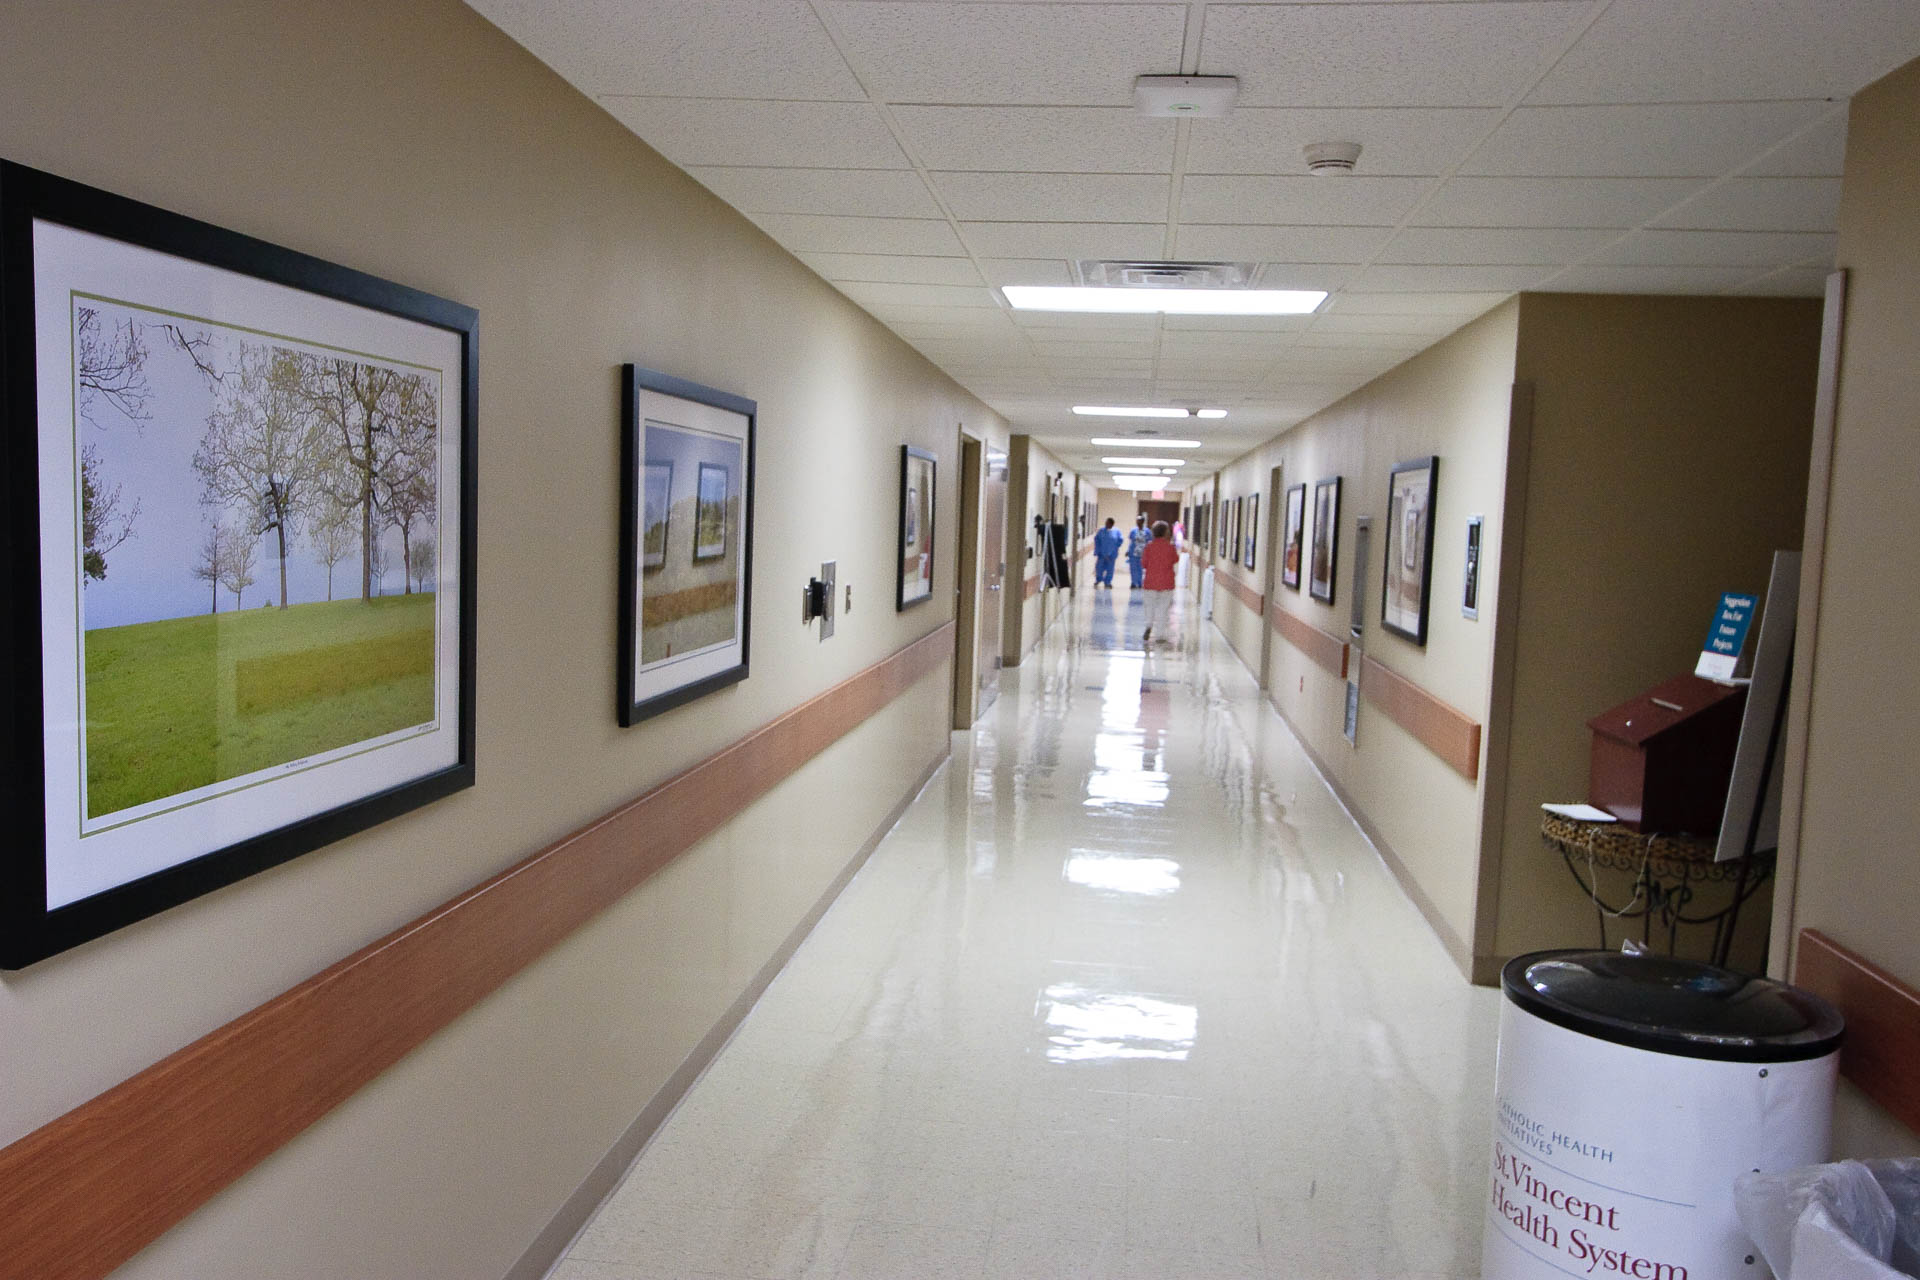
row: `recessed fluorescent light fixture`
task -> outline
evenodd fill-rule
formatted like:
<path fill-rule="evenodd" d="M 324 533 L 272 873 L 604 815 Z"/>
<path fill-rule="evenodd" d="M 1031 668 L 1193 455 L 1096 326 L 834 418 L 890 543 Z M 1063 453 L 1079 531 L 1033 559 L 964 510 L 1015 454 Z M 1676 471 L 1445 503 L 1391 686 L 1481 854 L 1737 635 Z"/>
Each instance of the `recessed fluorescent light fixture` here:
<path fill-rule="evenodd" d="M 1185 465 L 1185 459 L 1138 457 L 1102 457 L 1101 462 L 1110 467 L 1181 467 Z"/>
<path fill-rule="evenodd" d="M 1227 411 L 1215 409 L 1193 409 L 1173 407 L 1075 405 L 1072 410 L 1076 415 L 1145 418 L 1185 418 L 1190 417 L 1213 418 L 1224 418 Z"/>
<path fill-rule="evenodd" d="M 1202 447 L 1202 442 L 1195 440 L 1170 439 L 1155 437 L 1127 438 L 1097 438 L 1090 438 L 1089 443 L 1095 446 L 1105 447 L 1175 449 L 1196 448 Z"/>
<path fill-rule="evenodd" d="M 1326 291 L 1306 290 L 1200 289 L 1006 285 L 1001 288 L 1010 306 L 1019 310 L 1144 314 L 1157 313 L 1184 315 L 1292 315 L 1313 313 L 1328 297 Z"/>
<path fill-rule="evenodd" d="M 1165 484 L 1162 479 L 1140 476 L 1110 476 L 1113 483 L 1112 487 L 1137 491 L 1156 491 L 1164 488 Z"/>

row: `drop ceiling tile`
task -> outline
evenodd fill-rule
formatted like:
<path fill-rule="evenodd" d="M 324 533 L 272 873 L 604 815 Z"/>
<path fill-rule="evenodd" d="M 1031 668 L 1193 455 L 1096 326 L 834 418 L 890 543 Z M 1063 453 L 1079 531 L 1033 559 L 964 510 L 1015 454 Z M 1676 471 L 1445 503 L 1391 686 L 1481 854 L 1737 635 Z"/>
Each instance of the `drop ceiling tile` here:
<path fill-rule="evenodd" d="M 1195 260 L 1260 261 L 1292 264 L 1331 263 L 1360 263 L 1366 261 L 1392 234 L 1388 227 L 1309 226 L 1227 226 L 1185 223 L 1177 229 L 1176 252 L 1181 258 Z"/>
<path fill-rule="evenodd" d="M 1548 281 L 1542 288 L 1552 292 L 1577 292 L 1711 295 L 1726 291 L 1751 278 L 1754 273 L 1750 268 L 1740 267 L 1609 266 L 1595 265 L 1572 268 Z"/>
<path fill-rule="evenodd" d="M 1820 115 L 1827 103 L 1792 101 L 1768 103 L 1527 107 L 1516 110 L 1462 168 L 1465 174 L 1506 176 L 1713 177 L 1735 170 Z"/>
<path fill-rule="evenodd" d="M 1766 297 L 1821 297 L 1824 293 L 1828 270 L 1817 268 L 1789 268 L 1760 276 L 1725 291 L 1731 294 Z"/>
<path fill-rule="evenodd" d="M 1007 221 L 1165 222 L 1168 214 L 1171 179 L 1166 176 L 1138 174 L 1068 174 L 941 172 L 929 176 L 954 217 L 960 220 Z"/>
<path fill-rule="evenodd" d="M 722 199 L 745 213 L 798 213 L 859 216 L 941 218 L 943 214 L 919 174 L 907 169 L 859 170 L 695 166 L 687 172 Z"/>
<path fill-rule="evenodd" d="M 976 308 L 961 308 L 908 304 L 871 305 L 867 309 L 886 324 L 926 324 L 947 325 L 959 328 L 975 328 L 985 331 L 1010 329 L 1009 320 L 1005 311 Z"/>
<path fill-rule="evenodd" d="M 1217 329 L 1201 330 L 1170 329 L 1161 336 L 1161 350 L 1169 352 L 1259 350 L 1270 352 L 1294 343 L 1298 330 L 1221 330 Z"/>
<path fill-rule="evenodd" d="M 1161 317 L 1154 315 L 1083 313 L 1040 311 L 1009 311 L 1008 314 L 1013 323 L 1023 330 L 1036 334 L 1044 330 L 1094 331 L 1110 330 L 1137 330 L 1152 331 L 1160 327 Z"/>
<path fill-rule="evenodd" d="M 677 166 L 766 166 L 779 168 L 906 169 L 909 163 L 874 106 L 863 103 L 786 102 L 617 96 L 605 95 L 598 100 L 611 114 Z"/>
<path fill-rule="evenodd" d="M 869 304 L 882 306 L 897 305 L 939 306 L 961 308 L 995 308 L 997 304 L 991 291 L 983 287 L 973 288 L 940 285 L 883 283 L 837 282 L 836 287 L 863 307 Z"/>
<path fill-rule="evenodd" d="M 1347 290 L 1335 296 L 1322 308 L 1322 315 L 1398 315 L 1421 316 L 1449 315 L 1470 318 L 1483 314 L 1506 300 L 1513 291 L 1447 292 L 1408 293 L 1404 292 L 1374 292 Z"/>
<path fill-rule="evenodd" d="M 945 221 L 809 215 L 771 214 L 755 216 L 754 221 L 791 252 L 900 254 L 930 256 L 963 256 L 964 250 L 952 227 Z"/>
<path fill-rule="evenodd" d="M 1806 129 L 1782 142 L 1755 160 L 1741 171 L 1745 177 L 1839 177 L 1843 175 L 1847 132 L 1847 106 L 1841 105 Z"/>
<path fill-rule="evenodd" d="M 1842 183 L 1840 178 L 1735 178 L 1717 184 L 1652 221 L 1654 227 L 1743 231 L 1833 231 L 1837 226 Z"/>
<path fill-rule="evenodd" d="M 1445 172 L 1467 155 L 1473 144 L 1500 120 L 1501 111 L 1481 108 L 1379 109 L 1306 108 L 1286 109 L 1240 108 L 1224 120 L 1192 120 L 1187 161 L 1188 174 L 1262 174 L 1313 177 L 1306 169 L 1303 148 L 1310 143 L 1329 141 L 1359 142 L 1363 148 L 1353 177 L 1429 176 Z"/>
<path fill-rule="evenodd" d="M 1506 0 L 1495 3 L 1402 4 L 1391 5 L 1209 4 L 1198 66 L 1202 73 L 1241 76 L 1241 101 L 1248 106 L 1502 106 L 1512 101 L 1553 58 L 1586 15 L 1589 5 L 1567 0 L 1540 3 Z"/>
<path fill-rule="evenodd" d="M 1476 265 L 1561 265 L 1582 259 L 1621 236 L 1620 230 L 1563 229 L 1408 228 L 1397 233 L 1374 260 L 1379 263 L 1395 264 Z"/>
<path fill-rule="evenodd" d="M 1453 331 L 1465 322 L 1465 317 L 1455 314 L 1380 314 L 1328 312 L 1315 317 L 1312 333 L 1386 334 L 1425 338 L 1429 341 Z"/>
<path fill-rule="evenodd" d="M 967 244 L 980 257 L 1008 258 L 1111 259 L 1162 258 L 1166 232 L 1163 224 L 1047 222 L 963 222 L 960 228 Z"/>
<path fill-rule="evenodd" d="M 1182 332 L 1205 332 L 1235 335 L 1243 334 L 1268 334 L 1305 331 L 1313 321 L 1313 316 L 1166 316 L 1165 326 L 1169 333 Z"/>
<path fill-rule="evenodd" d="M 1466 291 L 1511 293 L 1533 287 L 1553 271 L 1551 267 L 1504 265 L 1456 266 L 1438 265 L 1379 265 L 1367 269 L 1355 278 L 1351 286 L 1355 291 L 1415 293 L 1425 291 L 1453 293 Z"/>
<path fill-rule="evenodd" d="M 1130 106 L 1133 78 L 1144 70 L 1179 67 L 1186 20 L 1186 4 L 1021 3 L 1017 4 L 840 2 L 823 6 L 840 32 L 846 52 L 869 92 L 888 102 Z"/>
<path fill-rule="evenodd" d="M 1844 99 L 1920 53 L 1920 7 L 1911 0 L 1851 0 L 1821 3 L 1789 0 L 1615 0 L 1527 98 L 1530 103 L 1575 103 L 1774 100 L 1802 98 Z"/>
<path fill-rule="evenodd" d="M 1426 335 L 1415 335 L 1327 331 L 1315 331 L 1301 336 L 1297 349 L 1304 351 L 1342 350 L 1372 352 L 1404 359 L 1429 345 L 1431 341 Z"/>
<path fill-rule="evenodd" d="M 1669 230 L 1645 230 L 1632 233 L 1593 257 L 1590 265 L 1659 267 L 1666 266 L 1769 268 L 1804 264 L 1810 259 L 1832 260 L 1837 238 L 1831 234 L 1806 233 Z"/>
<path fill-rule="evenodd" d="M 721 98 L 863 100 L 864 93 L 806 0 L 700 0 L 696 3 L 635 4 L 630 0 L 570 0 L 565 5 L 543 0 L 478 0 L 471 6 L 589 95 L 612 93 Z"/>
<path fill-rule="evenodd" d="M 925 168 L 936 171 L 964 170 L 1061 173 L 1171 173 L 1176 120 L 1142 117 L 1128 108 L 1064 108 L 944 106 L 901 106 L 891 110 L 905 140 Z"/>
<path fill-rule="evenodd" d="M 1365 226 L 1395 226 L 1421 196 L 1434 185 L 1430 179 L 1398 177 L 1281 177 L 1246 175 L 1188 175 L 1182 184 L 1180 217 L 1184 222 L 1223 224 L 1287 224 Z"/>
<path fill-rule="evenodd" d="M 1071 266 L 1065 259 L 983 258 L 978 264 L 989 285 L 998 286 L 1009 284 L 1050 285 L 1068 285 L 1075 282 Z"/>
<path fill-rule="evenodd" d="M 1640 225 L 1704 188 L 1704 178 L 1577 178 L 1457 177 L 1443 184 L 1431 200 L 1414 214 L 1411 225 L 1439 227 L 1512 227 L 1525 228 L 1584 227 L 1628 228 Z"/>
<path fill-rule="evenodd" d="M 1154 353 L 1154 342 L 1092 341 L 1045 341 L 1035 339 L 1032 344 L 1040 357 L 1056 363 L 1082 359 L 1095 360 L 1111 358 L 1128 359 L 1150 359 Z"/>
<path fill-rule="evenodd" d="M 872 253 L 826 253 L 810 252 L 797 254 L 803 262 L 823 277 L 834 282 L 875 282 L 964 286 L 980 286 L 983 282 L 979 272 L 968 258 L 926 257 Z"/>

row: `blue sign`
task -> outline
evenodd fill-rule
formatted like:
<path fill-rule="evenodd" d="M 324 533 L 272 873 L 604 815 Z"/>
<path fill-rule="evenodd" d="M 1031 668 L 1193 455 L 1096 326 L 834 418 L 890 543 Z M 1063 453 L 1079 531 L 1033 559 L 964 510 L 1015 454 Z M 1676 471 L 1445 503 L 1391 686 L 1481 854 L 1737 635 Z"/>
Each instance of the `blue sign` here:
<path fill-rule="evenodd" d="M 1724 680 L 1732 678 L 1749 632 L 1758 601 L 1753 594 L 1724 593 L 1709 632 L 1700 659 L 1696 667 L 1696 674 L 1704 677 Z"/>

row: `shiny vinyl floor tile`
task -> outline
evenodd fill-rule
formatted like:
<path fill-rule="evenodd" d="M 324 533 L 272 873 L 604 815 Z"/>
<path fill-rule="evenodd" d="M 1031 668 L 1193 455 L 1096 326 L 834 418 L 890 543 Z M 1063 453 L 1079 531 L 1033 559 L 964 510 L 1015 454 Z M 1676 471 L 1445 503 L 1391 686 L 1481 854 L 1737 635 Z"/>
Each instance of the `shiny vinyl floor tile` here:
<path fill-rule="evenodd" d="M 1168 647 L 1141 645 L 1142 608 L 1125 589 L 1083 593 L 1020 668 L 1003 673 L 1003 693 L 846 889 L 553 1272 L 555 1280 L 891 1280 L 1474 1277 L 1478 1272 L 1497 1008 L 1496 993 L 1469 986 L 1217 632 L 1177 604 Z"/>

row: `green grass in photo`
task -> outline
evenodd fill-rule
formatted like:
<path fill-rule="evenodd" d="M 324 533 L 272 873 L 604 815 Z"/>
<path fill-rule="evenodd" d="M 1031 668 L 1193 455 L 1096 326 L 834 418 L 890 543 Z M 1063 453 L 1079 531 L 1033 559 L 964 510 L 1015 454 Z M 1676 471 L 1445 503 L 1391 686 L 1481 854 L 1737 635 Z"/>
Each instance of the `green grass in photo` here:
<path fill-rule="evenodd" d="M 415 595 L 255 609 L 99 629 L 85 632 L 88 816 L 96 817 L 427 722 L 434 716 L 434 594 Z"/>

